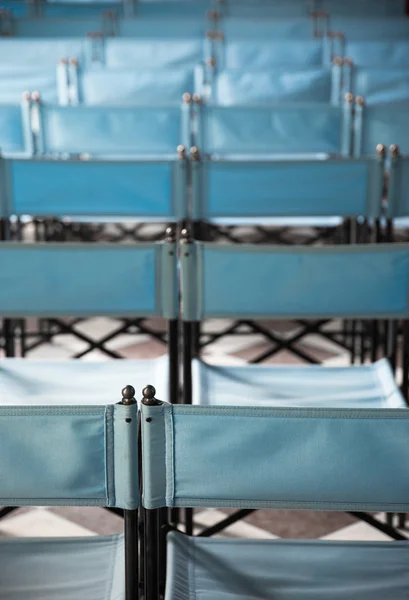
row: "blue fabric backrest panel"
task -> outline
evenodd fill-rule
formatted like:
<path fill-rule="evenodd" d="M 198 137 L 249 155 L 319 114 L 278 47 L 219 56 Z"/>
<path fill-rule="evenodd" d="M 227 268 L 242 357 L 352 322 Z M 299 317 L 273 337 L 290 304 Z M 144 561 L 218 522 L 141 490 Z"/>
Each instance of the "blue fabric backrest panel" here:
<path fill-rule="evenodd" d="M 409 40 L 403 39 L 392 39 L 390 40 L 362 41 L 357 42 L 353 41 L 346 44 L 345 55 L 352 60 L 355 65 L 362 67 L 367 67 L 393 69 L 404 69 L 409 67 Z"/>
<path fill-rule="evenodd" d="M 262 246 L 243 244 L 236 246 L 219 246 L 213 243 L 181 244 L 183 316 L 186 320 L 199 320 L 205 317 L 227 317 L 316 318 L 347 317 L 368 318 L 407 317 L 409 313 L 408 295 L 409 291 L 409 245 L 336 246 L 321 248 Z"/>
<path fill-rule="evenodd" d="M 368 15 L 373 16 L 403 16 L 405 13 L 405 0 L 344 0 L 343 2 L 339 2 L 339 0 L 326 0 L 319 5 L 322 9 L 330 13 L 331 15 L 336 14 L 348 16 L 358 16 L 367 17 Z"/>
<path fill-rule="evenodd" d="M 131 246 L 76 244 L 35 244 L 1 243 L 0 248 L 0 314 L 7 316 L 64 315 L 68 316 L 83 315 L 160 315 L 174 318 L 176 307 L 174 244 L 135 244 Z"/>
<path fill-rule="evenodd" d="M 76 57 L 80 59 L 83 57 L 85 40 L 79 39 L 19 39 L 2 39 L 0 46 L 0 64 L 7 65 L 10 69 L 14 66 L 23 66 L 36 68 L 48 66 L 54 68 L 59 59 L 65 57 Z"/>
<path fill-rule="evenodd" d="M 400 17 L 391 17 L 385 18 L 365 16 L 366 17 L 344 17 L 331 15 L 330 20 L 331 29 L 335 31 L 339 31 L 343 33 L 349 41 L 355 40 L 360 41 L 367 39 L 377 40 L 385 38 L 395 39 L 398 38 L 409 38 L 409 19 Z"/>
<path fill-rule="evenodd" d="M 337 159 L 328 160 L 236 161 L 204 161 L 202 178 L 193 195 L 193 219 L 202 219 L 218 217 L 263 216 L 356 216 L 365 215 L 369 217 L 380 216 L 384 171 L 383 162 L 376 159 L 359 160 Z"/>
<path fill-rule="evenodd" d="M 297 0 L 287 0 L 285 3 L 281 2 L 270 2 L 263 0 L 253 0 L 252 2 L 242 1 L 229 1 L 224 10 L 229 16 L 251 18 L 256 16 L 280 18 L 285 17 L 306 17 L 308 14 L 308 6 L 304 3 Z"/>
<path fill-rule="evenodd" d="M 94 17 L 68 18 L 55 18 L 42 19 L 22 18 L 13 20 L 13 36 L 25 38 L 44 38 L 85 37 L 88 32 L 101 30 L 103 23 L 101 18 L 102 13 Z"/>
<path fill-rule="evenodd" d="M 201 40 L 191 39 L 180 39 L 176 42 L 172 40 L 166 41 L 159 39 L 146 39 L 140 40 L 136 39 L 122 39 L 112 38 L 105 41 L 105 58 L 106 66 L 110 68 L 122 68 L 145 69 L 149 68 L 156 69 L 181 69 L 192 68 L 203 60 L 203 46 Z"/>
<path fill-rule="evenodd" d="M 71 107 L 41 106 L 41 118 L 43 125 L 44 153 L 88 153 L 99 156 L 108 155 L 151 155 L 174 154 L 180 141 L 181 131 L 180 107 L 151 107 L 147 106 L 135 107 L 95 107 L 77 106 Z"/>
<path fill-rule="evenodd" d="M 295 103 L 291 105 L 279 104 L 269 106 L 219 107 L 201 106 L 202 117 L 196 141 L 196 145 L 204 152 L 217 155 L 234 154 L 314 154 L 318 153 L 339 154 L 342 146 L 342 109 L 324 104 L 307 104 Z"/>
<path fill-rule="evenodd" d="M 198 17 L 194 17 L 183 15 L 167 16 L 163 14 L 158 14 L 153 17 L 147 16 L 143 17 L 139 13 L 136 19 L 127 18 L 120 21 L 119 28 L 121 37 L 144 38 L 155 38 L 161 40 L 179 40 L 187 37 L 192 38 L 203 39 L 206 27 L 206 21 L 203 17 L 206 9 L 205 7 L 202 14 Z"/>
<path fill-rule="evenodd" d="M 223 71 L 215 77 L 212 93 L 212 102 L 219 105 L 237 105 L 273 102 L 297 101 L 308 102 L 329 102 L 331 97 L 331 71 L 327 69 L 271 69 L 267 71 L 247 70 L 231 70 Z"/>
<path fill-rule="evenodd" d="M 143 503 L 146 508 L 169 506 L 271 508 L 406 511 L 409 507 L 409 457 L 407 442 L 409 431 L 409 411 L 405 409 L 319 409 L 174 406 L 168 404 L 157 407 L 142 407 L 142 427 L 144 471 L 144 491 Z M 159 449 L 153 445 L 160 437 L 165 438 Z M 162 471 L 166 471 L 166 486 L 163 478 Z"/>
<path fill-rule="evenodd" d="M 23 128 L 22 112 L 19 104 L 0 104 L 0 150 L 3 155 L 18 153 L 24 154 L 26 150 L 25 138 Z"/>
<path fill-rule="evenodd" d="M 85 71 L 80 77 L 81 85 L 81 101 L 88 105 L 101 105 L 105 104 L 118 105 L 127 104 L 131 105 L 140 104 L 148 105 L 157 104 L 161 105 L 169 103 L 180 104 L 183 93 L 188 92 L 193 93 L 193 70 L 152 70 L 134 69 L 122 70 L 114 69 L 105 70 Z"/>
<path fill-rule="evenodd" d="M 256 69 L 267 69 L 277 67 L 304 67 L 321 66 L 324 61 L 324 48 L 323 41 L 319 39 L 293 40 L 269 40 L 259 39 L 257 40 L 227 40 L 224 49 L 224 58 L 223 67 L 229 69 L 240 69 L 246 66 Z"/>
<path fill-rule="evenodd" d="M 363 111 L 362 131 L 356 131 L 355 136 L 356 142 L 360 147 L 360 151 L 362 155 L 373 155 L 377 144 L 383 144 L 387 147 L 393 144 L 398 145 L 402 153 L 409 153 L 409 102 L 399 104 L 389 104 L 365 107 Z"/>
<path fill-rule="evenodd" d="M 385 67 L 381 69 L 369 68 L 357 68 L 353 69 L 352 80 L 352 87 L 351 91 L 356 95 L 364 96 L 367 105 L 372 105 L 390 103 L 409 102 L 409 63 L 407 69 L 390 69 Z"/>
<path fill-rule="evenodd" d="M 390 169 L 390 174 L 388 190 L 388 216 L 393 217 L 409 217 L 409 156 L 392 158 Z"/>
<path fill-rule="evenodd" d="M 137 442 L 137 406 L 111 405 L 107 406 L 33 407 L 0 407 L 0 502 L 9 506 L 31 505 L 75 505 L 118 506 L 124 508 L 134 508 L 138 505 Z M 124 420 L 131 419 L 131 423 Z"/>
<path fill-rule="evenodd" d="M 105 216 L 125 216 L 162 218 L 168 220 L 183 218 L 185 209 L 182 186 L 184 182 L 183 175 L 183 166 L 176 160 L 166 162 L 126 161 L 22 160 L 9 160 L 8 187 L 11 203 L 8 214 L 46 216 Z"/>
<path fill-rule="evenodd" d="M 226 17 L 221 22 L 220 27 L 223 32 L 224 36 L 227 40 L 238 38 L 243 39 L 253 39 L 267 38 L 271 40 L 279 38 L 283 39 L 302 38 L 312 37 L 315 33 L 314 26 L 314 20 L 306 17 L 292 18 L 277 18 L 271 19 L 253 15 L 246 19 L 234 17 Z"/>
<path fill-rule="evenodd" d="M 46 102 L 54 103 L 58 102 L 56 71 L 56 67 L 41 68 L 26 67 L 6 66 L 0 66 L 0 103 L 12 103 L 19 104 L 21 100 L 23 92 L 27 91 L 39 91 L 43 100 Z"/>

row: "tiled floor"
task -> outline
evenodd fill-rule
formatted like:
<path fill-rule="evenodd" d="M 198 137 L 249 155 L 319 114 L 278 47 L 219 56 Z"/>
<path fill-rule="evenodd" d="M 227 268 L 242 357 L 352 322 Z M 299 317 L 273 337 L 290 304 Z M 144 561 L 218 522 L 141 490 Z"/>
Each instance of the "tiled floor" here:
<path fill-rule="evenodd" d="M 387 539 L 381 533 L 343 513 L 295 511 L 258 511 L 226 530 L 225 535 L 245 537 L 322 538 L 329 539 Z M 81 508 L 18 509 L 0 522 L 0 536 L 69 536 L 113 533 L 121 530 L 122 523 L 119 517 L 101 508 Z M 263 351 L 268 347 L 260 336 L 252 334 L 223 338 L 205 349 L 205 358 L 211 362 L 227 364 L 242 362 Z M 162 355 L 166 347 L 147 335 L 120 335 L 109 343 L 109 348 L 118 352 L 125 358 L 151 358 Z M 31 358 L 48 360 L 69 359 L 72 354 L 83 351 L 87 345 L 71 335 L 60 335 L 53 338 L 52 343 L 41 345 L 29 354 Z M 300 347 L 326 364 L 348 365 L 348 356 L 332 343 L 314 335 L 303 341 Z M 95 318 L 79 323 L 75 328 L 93 339 L 101 339 L 117 327 L 118 323 L 110 319 Z M 207 526 L 215 523 L 229 511 L 210 510 L 195 513 L 195 521 L 197 525 Z M 296 363 L 300 360 L 285 350 L 268 361 L 275 363 Z M 265 322 L 263 326 L 273 329 L 282 336 L 288 335 L 291 329 L 289 324 Z M 108 360 L 107 356 L 99 350 L 85 355 L 84 360 Z M 206 323 L 205 330 L 216 330 L 229 325 L 228 321 Z M 163 328 L 163 323 L 151 322 L 147 324 L 157 329 Z"/>

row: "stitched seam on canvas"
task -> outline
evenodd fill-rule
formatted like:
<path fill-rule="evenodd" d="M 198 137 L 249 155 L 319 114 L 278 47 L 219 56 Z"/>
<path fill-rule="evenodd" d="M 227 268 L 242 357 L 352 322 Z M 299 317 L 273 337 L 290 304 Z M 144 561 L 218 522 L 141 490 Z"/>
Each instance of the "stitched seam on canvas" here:
<path fill-rule="evenodd" d="M 114 407 L 107 407 L 106 416 L 105 441 L 106 481 L 106 490 L 107 506 L 116 506 L 116 481 L 115 458 L 115 446 L 114 442 L 115 430 L 115 416 Z"/>
<path fill-rule="evenodd" d="M 221 416 L 232 416 L 230 417 L 273 419 L 277 418 L 300 419 L 325 419 L 329 420 L 336 419 L 363 420 L 409 420 L 409 409 L 375 409 L 371 410 L 359 409 L 354 409 L 354 411 L 341 409 L 331 409 L 330 414 L 327 409 L 302 409 L 303 413 L 297 409 L 288 409 L 284 410 L 276 409 L 261 409 L 259 413 L 249 412 L 239 412 L 232 409 L 221 407 L 215 410 L 205 407 L 195 407 L 195 411 L 178 408 L 175 415 L 180 415 L 192 417 Z"/>
<path fill-rule="evenodd" d="M 295 507 L 320 506 L 324 508 L 330 506 L 335 508 L 339 507 L 342 509 L 349 507 L 373 508 L 377 510 L 383 510 L 378 507 L 394 507 L 409 508 L 409 503 L 392 503 L 382 502 L 376 503 L 360 502 L 356 503 L 352 502 L 320 501 L 300 501 L 288 500 L 268 501 L 246 500 L 234 500 L 228 499 L 224 500 L 220 500 L 212 498 L 202 498 L 198 499 L 186 498 L 177 498 L 174 506 L 185 507 L 195 507 L 202 506 L 207 507 L 211 504 L 213 506 L 228 507 L 256 507 L 261 508 L 266 507 Z"/>
<path fill-rule="evenodd" d="M 108 580 L 106 585 L 105 594 L 105 600 L 112 600 L 112 596 L 114 579 L 115 568 L 116 564 L 117 550 L 117 545 L 118 544 L 114 543 L 111 552 L 109 572 Z"/>
<path fill-rule="evenodd" d="M 174 456 L 174 428 L 172 407 L 164 405 L 165 437 L 165 480 L 166 478 L 165 501 L 167 506 L 174 506 L 174 490 L 175 492 L 174 473 L 175 469 L 174 464 L 175 457 Z"/>
<path fill-rule="evenodd" d="M 189 543 L 188 548 L 189 570 L 189 595 L 192 600 L 196 600 L 197 596 L 196 595 L 196 572 L 195 568 L 196 562 L 196 545 L 188 540 Z M 190 584 L 191 581 L 191 586 Z"/>

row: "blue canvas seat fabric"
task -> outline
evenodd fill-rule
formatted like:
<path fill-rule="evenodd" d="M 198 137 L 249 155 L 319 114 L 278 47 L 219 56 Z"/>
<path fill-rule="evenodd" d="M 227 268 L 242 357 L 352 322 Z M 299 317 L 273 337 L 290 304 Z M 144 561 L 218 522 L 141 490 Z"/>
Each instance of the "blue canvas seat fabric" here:
<path fill-rule="evenodd" d="M 397 385 L 388 361 L 384 358 L 373 364 L 350 367 L 325 367 L 317 365 L 299 366 L 271 366 L 254 364 L 233 366 L 216 366 L 194 359 L 192 366 L 193 384 L 192 403 L 207 406 L 256 406 L 299 407 L 376 408 L 406 408 L 406 403 Z"/>
<path fill-rule="evenodd" d="M 124 574 L 124 539 L 122 535 L 66 539 L 50 538 L 2 539 L 0 543 L 0 554 L 2 566 L 0 577 L 1 597 L 16 600 L 27 598 L 28 593 L 31 600 L 76 600 L 80 597 L 86 600 L 118 600 L 125 597 Z"/>
<path fill-rule="evenodd" d="M 406 542 L 382 543 L 356 542 L 293 541 L 211 539 L 196 537 L 189 537 L 173 532 L 168 535 L 168 568 L 166 600 L 184 600 L 200 594 L 201 600 L 246 600 L 250 598 L 257 600 L 328 600 L 348 600 L 353 597 L 362 600 L 383 600 L 388 596 L 401 600 L 406 599 L 409 580 L 407 565 L 408 546 Z"/>
<path fill-rule="evenodd" d="M 155 359 L 151 359 L 85 362 L 77 360 L 71 361 L 40 361 L 15 358 L 8 358 L 0 361 L 0 405 L 19 406 L 23 400 L 25 405 L 32 406 L 54 405 L 67 406 L 78 404 L 97 406 L 114 404 L 120 401 L 120 390 L 124 387 L 124 383 L 131 383 L 136 390 L 142 389 L 148 381 L 158 381 L 158 392 L 161 398 L 169 399 L 168 360 L 165 356 Z"/>

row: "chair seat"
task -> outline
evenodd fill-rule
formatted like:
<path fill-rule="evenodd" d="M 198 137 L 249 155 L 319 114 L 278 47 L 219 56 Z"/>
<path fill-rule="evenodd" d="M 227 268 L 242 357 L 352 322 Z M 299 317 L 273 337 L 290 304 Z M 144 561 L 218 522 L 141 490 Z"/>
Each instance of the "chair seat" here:
<path fill-rule="evenodd" d="M 98 600 L 125 600 L 124 577 L 123 539 L 122 535 L 100 537 L 36 539 L 32 538 L 0 540 L 0 599 L 5 600 Z"/>
<path fill-rule="evenodd" d="M 193 383 L 193 403 L 204 405 L 223 405 L 289 407 L 354 408 L 406 408 L 406 403 L 397 386 L 390 365 L 385 358 L 370 365 L 343 367 L 326 367 L 317 365 L 307 366 L 264 366 L 260 365 L 216 366 L 195 360 L 192 367 Z"/>
<path fill-rule="evenodd" d="M 122 388 L 129 384 L 135 388 L 138 398 L 142 388 L 152 381 L 158 382 L 157 392 L 162 400 L 167 400 L 168 364 L 167 356 L 149 360 L 135 360 L 131 359 L 91 362 L 77 360 L 57 361 L 53 362 L 11 358 L 0 361 L 0 405 L 78 405 L 83 404 L 104 405 L 120 402 Z"/>
<path fill-rule="evenodd" d="M 219 217 L 210 219 L 210 222 L 220 225 L 225 225 L 250 226 L 252 225 L 276 227 L 305 227 L 334 228 L 340 226 L 343 221 L 342 217 L 318 217 L 263 217 Z"/>
<path fill-rule="evenodd" d="M 409 555 L 409 545 L 405 542 L 382 543 L 360 542 L 238 540 L 191 538 L 175 532 L 168 535 L 168 567 L 166 600 L 186 600 L 193 597 L 202 600 L 387 600 L 407 600 L 409 583 L 409 571 L 407 567 Z"/>

